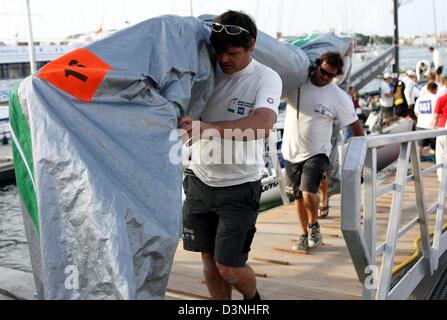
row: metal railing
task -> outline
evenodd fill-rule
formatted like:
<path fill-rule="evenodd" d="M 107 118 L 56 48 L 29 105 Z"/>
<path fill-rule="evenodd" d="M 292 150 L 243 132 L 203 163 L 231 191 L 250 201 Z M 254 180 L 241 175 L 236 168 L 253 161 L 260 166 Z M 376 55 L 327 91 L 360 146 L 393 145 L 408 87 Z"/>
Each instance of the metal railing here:
<path fill-rule="evenodd" d="M 442 162 L 422 171 L 417 143 L 418 140 L 447 136 L 447 129 L 442 129 L 363 137 L 355 137 L 351 139 L 346 152 L 342 168 L 341 227 L 345 240 L 354 264 L 357 275 L 363 286 L 363 296 L 368 299 L 407 299 L 421 281 L 428 275 L 432 275 L 438 267 L 439 258 L 447 249 L 447 232 L 443 232 L 443 227 L 447 180 L 447 159 L 445 155 Z M 398 240 L 419 224 L 420 238 L 420 253 L 416 261 L 405 270 L 399 279 L 392 279 Z M 400 152 L 398 157 L 397 170 L 394 182 L 385 186 L 378 186 L 377 169 L 377 149 L 392 144 L 400 144 Z M 377 208 L 376 199 L 392 191 L 392 199 L 385 241 L 377 244 Z M 405 189 L 408 182 L 414 182 L 414 194 L 417 210 L 417 217 L 401 228 L 402 212 Z M 427 209 L 423 177 L 438 170 L 442 171 L 437 203 Z M 429 218 L 430 214 L 436 214 L 433 236 L 433 240 L 430 239 L 429 228 Z M 361 178 L 362 170 L 364 170 L 365 181 L 363 199 L 361 189 Z M 361 223 L 361 207 L 362 199 L 363 203 L 363 227 Z M 408 174 L 409 166 L 412 173 Z"/>
<path fill-rule="evenodd" d="M 282 171 L 279 159 L 279 154 L 282 157 L 281 151 L 277 149 L 277 142 L 282 141 L 282 130 L 274 128 L 272 130 L 272 136 L 274 142 L 269 144 L 270 149 L 266 150 L 265 155 L 266 161 L 268 165 L 267 169 L 268 169 L 269 176 L 274 177 L 269 183 L 278 183 L 281 200 L 284 206 L 290 204 L 290 202 L 286 192 L 286 181 L 285 176 Z"/>

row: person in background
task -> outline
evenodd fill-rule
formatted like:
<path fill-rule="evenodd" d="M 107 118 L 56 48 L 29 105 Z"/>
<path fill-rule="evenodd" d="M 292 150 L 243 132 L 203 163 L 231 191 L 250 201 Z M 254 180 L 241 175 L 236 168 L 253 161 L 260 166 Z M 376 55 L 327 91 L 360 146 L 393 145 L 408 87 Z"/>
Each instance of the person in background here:
<path fill-rule="evenodd" d="M 425 79 L 430 71 L 430 62 L 427 60 L 421 60 L 417 62 L 415 69 L 416 74 L 417 82 L 419 82 Z"/>
<path fill-rule="evenodd" d="M 442 56 L 438 49 L 430 45 L 429 50 L 432 55 L 435 72 L 437 78 L 442 75 L 443 71 L 443 68 L 444 64 Z"/>
<path fill-rule="evenodd" d="M 334 119 L 333 123 L 331 141 L 331 146 L 332 146 L 329 158 L 328 164 L 320 182 L 319 189 L 319 204 L 318 219 L 324 219 L 328 216 L 329 212 L 329 199 L 332 195 L 340 193 L 341 183 L 340 179 L 339 164 L 339 153 L 338 146 L 340 126 L 338 119 Z"/>
<path fill-rule="evenodd" d="M 442 96 L 438 96 L 437 102 L 436 105 L 434 112 L 434 117 L 432 127 L 435 129 L 440 128 L 444 128 L 447 121 L 447 93 L 444 93 Z"/>
<path fill-rule="evenodd" d="M 435 114 L 433 122 L 433 129 L 441 128 L 445 128 L 447 120 L 447 92 L 445 94 L 439 97 L 437 101 L 436 106 L 434 113 Z M 447 149 L 447 136 L 438 136 L 436 139 L 436 147 L 435 152 L 436 164 L 439 164 L 443 162 L 446 155 Z M 442 169 L 438 169 L 437 173 L 439 181 L 441 180 Z"/>
<path fill-rule="evenodd" d="M 281 79 L 276 72 L 252 58 L 257 36 L 257 29 L 254 21 L 247 14 L 230 10 L 217 17 L 211 25 L 211 42 L 217 62 L 214 93 L 208 102 L 201 116 L 201 121 L 195 121 L 186 115 L 179 119 L 179 127 L 186 131 L 184 139 L 189 139 L 193 132 L 192 127 L 198 124 L 200 128 L 200 140 L 195 142 L 193 138 L 191 163 L 183 183 L 186 196 L 183 207 L 183 241 L 184 249 L 201 253 L 205 280 L 212 299 L 219 300 L 231 300 L 233 287 L 241 293 L 245 300 L 260 301 L 261 297 L 256 287 L 256 277 L 252 269 L 246 264 L 251 245 L 256 229 L 255 224 L 257 219 L 260 201 L 265 139 L 276 121 L 282 88 Z M 211 155 L 215 150 L 219 150 L 221 155 L 214 160 Z M 244 133 L 238 138 L 237 132 L 252 132 L 252 138 Z M 241 154 L 236 154 L 235 150 L 243 150 Z"/>
<path fill-rule="evenodd" d="M 370 110 L 367 120 L 365 121 L 365 125 L 368 129 L 369 132 L 380 131 L 381 131 L 383 122 L 382 118 L 383 116 L 381 112 L 380 99 L 380 95 L 376 95 L 374 96 L 370 96 L 367 98 L 366 105 Z"/>
<path fill-rule="evenodd" d="M 439 81 L 438 94 L 437 92 L 438 97 L 440 97 L 447 93 L 446 80 L 446 76 L 444 75 L 442 75 L 438 77 Z"/>
<path fill-rule="evenodd" d="M 432 83 L 436 83 L 436 74 L 430 71 L 427 77 L 427 84 L 421 88 L 420 93 L 421 96 L 427 94 L 428 92 L 428 84 Z"/>
<path fill-rule="evenodd" d="M 361 110 L 361 107 L 358 101 L 358 95 L 356 95 L 356 91 L 354 87 L 353 86 L 349 86 L 348 90 L 348 94 L 351 98 L 356 112 L 358 116 L 359 114 L 358 110 L 362 111 Z M 351 130 L 348 126 L 344 126 L 343 128 L 342 126 L 343 138 L 343 142 L 346 143 L 347 143 L 352 136 Z"/>
<path fill-rule="evenodd" d="M 306 252 L 310 248 L 315 248 L 323 242 L 318 221 L 318 214 L 319 202 L 318 191 L 321 180 L 325 173 L 332 147 L 331 143 L 332 129 L 334 121 L 337 117 L 343 127 L 349 125 L 352 130 L 353 136 L 364 135 L 363 127 L 355 112 L 352 99 L 332 81 L 338 75 L 342 73 L 343 65 L 343 60 L 339 53 L 333 52 L 326 52 L 318 58 L 307 82 L 297 89 L 296 100 L 289 99 L 284 124 L 284 133 L 282 151 L 285 162 L 287 185 L 287 190 L 291 198 L 295 200 L 295 205 L 297 216 L 301 230 L 301 234 L 292 249 Z"/>
<path fill-rule="evenodd" d="M 380 95 L 377 95 L 373 96 L 368 96 L 366 103 L 367 107 L 372 111 L 379 111 L 380 109 Z"/>
<path fill-rule="evenodd" d="M 400 118 L 404 118 L 408 116 L 408 105 L 405 93 L 406 86 L 404 81 L 397 78 L 395 82 L 394 91 L 393 102 L 394 114 L 393 118 L 394 120 L 398 120 Z"/>
<path fill-rule="evenodd" d="M 438 87 L 436 83 L 429 83 L 427 87 L 428 93 L 421 95 L 419 99 L 416 102 L 414 111 L 417 117 L 416 130 L 432 130 L 433 124 L 435 117 L 435 110 L 437 99 L 436 93 Z M 426 155 L 424 152 L 427 147 L 431 147 L 434 151 L 435 147 L 435 139 L 425 139 L 419 141 L 419 149 L 421 158 Z"/>
<path fill-rule="evenodd" d="M 412 120 L 416 122 L 417 118 L 414 112 L 414 106 L 416 99 L 420 96 L 420 92 L 418 88 L 416 86 L 416 73 L 412 70 L 410 69 L 406 71 L 406 77 L 402 78 L 405 84 L 405 88 L 404 92 L 408 107 L 408 114 Z"/>
<path fill-rule="evenodd" d="M 393 118 L 394 116 L 393 104 L 394 96 L 392 85 L 393 81 L 392 75 L 390 73 L 386 72 L 383 77 L 383 81 L 381 82 L 380 91 L 380 100 L 381 110 L 383 118 L 383 126 L 386 127 Z"/>

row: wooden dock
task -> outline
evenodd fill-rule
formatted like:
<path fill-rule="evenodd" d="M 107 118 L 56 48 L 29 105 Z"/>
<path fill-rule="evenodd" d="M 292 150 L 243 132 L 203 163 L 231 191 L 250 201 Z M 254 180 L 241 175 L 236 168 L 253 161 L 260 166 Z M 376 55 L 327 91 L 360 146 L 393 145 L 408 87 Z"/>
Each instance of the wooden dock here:
<path fill-rule="evenodd" d="M 291 250 L 293 242 L 297 240 L 298 228 L 293 205 L 278 207 L 262 213 L 258 218 L 257 230 L 248 262 L 257 275 L 258 287 L 261 293 L 269 300 L 362 300 L 362 286 L 357 277 L 340 228 L 340 195 L 330 198 L 330 212 L 328 218 L 320 221 L 324 245 L 314 249 L 307 255 Z M 184 251 L 180 240 L 175 257 L 165 299 L 170 300 L 205 300 L 210 298 L 203 278 L 200 254 Z M 35 299 L 32 274 L 0 267 L 0 299 Z M 384 241 L 388 222 L 388 215 L 392 194 L 388 193 L 377 200 L 377 241 Z M 397 265 L 407 260 L 413 253 L 413 242 L 419 234 L 419 227 L 415 226 L 411 232 L 399 241 L 395 263 Z M 406 194 L 403 206 L 403 215 L 402 226 L 417 215 L 415 201 L 413 184 L 409 183 L 406 188 Z M 435 174 L 431 174 L 424 179 L 424 187 L 426 194 L 426 206 L 431 207 L 436 201 L 439 185 Z M 240 294 L 234 290 L 233 299 L 242 299 Z M 434 217 L 430 217 L 430 230 L 434 227 Z"/>
<path fill-rule="evenodd" d="M 269 300 L 300 300 L 304 299 L 343 300 L 353 300 L 362 299 L 362 285 L 358 279 L 355 270 L 340 229 L 340 195 L 330 198 L 330 210 L 328 218 L 320 221 L 324 245 L 311 250 L 308 255 L 295 252 L 291 248 L 299 232 L 295 210 L 293 205 L 279 207 L 260 214 L 257 224 L 257 232 L 254 239 L 248 262 L 257 275 L 258 287 L 261 293 Z M 176 253 L 168 287 L 168 292 L 179 294 L 186 299 L 209 299 L 209 294 L 203 280 L 200 254 L 183 250 L 181 241 Z M 384 241 L 388 223 L 389 210 L 393 193 L 388 193 L 377 200 L 377 241 Z M 413 242 L 419 235 L 419 226 L 417 225 L 405 236 L 398 242 L 395 266 L 407 260 L 413 253 Z M 403 205 L 403 213 L 402 226 L 417 216 L 414 193 L 414 183 L 408 183 L 406 189 L 406 193 Z M 432 206 L 437 200 L 439 185 L 435 174 L 431 174 L 424 179 L 424 187 L 426 194 L 426 207 Z M 241 295 L 234 290 L 233 299 L 242 299 Z M 430 220 L 430 231 L 434 225 L 434 215 Z M 428 163 L 423 163 L 423 167 L 428 167 Z"/>

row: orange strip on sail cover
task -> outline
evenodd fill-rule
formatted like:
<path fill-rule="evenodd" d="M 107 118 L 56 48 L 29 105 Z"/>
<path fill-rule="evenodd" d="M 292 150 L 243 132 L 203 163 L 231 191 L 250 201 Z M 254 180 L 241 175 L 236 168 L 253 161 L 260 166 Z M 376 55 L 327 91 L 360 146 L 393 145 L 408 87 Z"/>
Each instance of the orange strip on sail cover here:
<path fill-rule="evenodd" d="M 87 49 L 80 48 L 66 54 L 52 61 L 44 66 L 36 76 L 43 79 L 67 93 L 79 99 L 87 102 L 91 101 L 94 95 L 105 76 L 106 72 L 112 69 L 112 68 Z"/>

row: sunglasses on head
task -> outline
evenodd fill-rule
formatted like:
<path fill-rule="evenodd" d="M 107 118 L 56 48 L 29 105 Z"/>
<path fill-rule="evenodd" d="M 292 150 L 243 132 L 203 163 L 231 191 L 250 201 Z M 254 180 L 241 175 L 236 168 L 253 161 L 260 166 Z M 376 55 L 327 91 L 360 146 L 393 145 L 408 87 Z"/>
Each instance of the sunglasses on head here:
<path fill-rule="evenodd" d="M 321 73 L 325 76 L 329 78 L 334 78 L 338 75 L 336 74 L 334 74 L 329 72 L 323 68 L 322 67 L 320 64 L 319 68 Z"/>
<path fill-rule="evenodd" d="M 215 22 L 211 24 L 212 28 L 212 31 L 215 32 L 219 33 L 225 30 L 225 32 L 229 35 L 238 35 L 242 33 L 243 31 L 249 34 L 251 33 L 247 30 L 239 26 L 233 25 L 225 25 L 218 23 Z"/>

